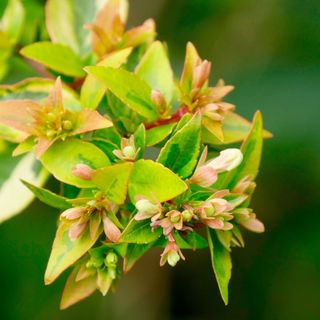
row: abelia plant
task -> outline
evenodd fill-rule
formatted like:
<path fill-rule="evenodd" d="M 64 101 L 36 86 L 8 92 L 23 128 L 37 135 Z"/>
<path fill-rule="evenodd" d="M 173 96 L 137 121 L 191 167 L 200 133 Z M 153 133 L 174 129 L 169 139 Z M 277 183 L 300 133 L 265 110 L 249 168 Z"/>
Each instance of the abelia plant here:
<path fill-rule="evenodd" d="M 155 40 L 155 26 L 152 20 L 130 30 L 125 29 L 128 5 L 126 0 L 112 0 L 86 3 L 82 9 L 73 7 L 73 1 L 63 1 L 48 0 L 46 10 L 46 22 L 51 41 L 35 43 L 23 48 L 21 54 L 39 64 L 49 78 L 30 78 L 14 85 L 1 85 L 0 90 L 0 135 L 3 140 L 4 157 L 21 155 L 6 182 L 8 186 L 18 185 L 13 181 L 19 176 L 24 184 L 41 201 L 61 211 L 57 230 L 45 275 L 45 284 L 52 284 L 67 268 L 72 268 L 62 296 L 61 309 L 66 308 L 98 290 L 104 295 L 117 284 L 123 272 L 128 272 L 142 256 L 155 247 L 161 248 L 160 266 L 167 264 L 173 267 L 179 262 L 188 258 L 188 250 L 209 249 L 214 273 L 224 302 L 228 304 L 228 285 L 231 275 L 231 249 L 245 246 L 241 230 L 246 229 L 259 233 L 264 231 L 264 227 L 250 206 L 260 162 L 263 139 L 272 135 L 263 129 L 261 112 L 256 112 L 252 124 L 234 112 L 235 106 L 223 100 L 233 87 L 220 80 L 214 85 L 210 84 L 211 63 L 201 59 L 193 44 L 187 43 L 185 62 L 180 79 L 173 74 L 165 44 Z M 15 214 L 31 201 L 29 196 L 21 196 L 22 205 L 3 208 L 7 218 Z M 61 185 L 60 195 L 42 187 L 51 174 Z"/>

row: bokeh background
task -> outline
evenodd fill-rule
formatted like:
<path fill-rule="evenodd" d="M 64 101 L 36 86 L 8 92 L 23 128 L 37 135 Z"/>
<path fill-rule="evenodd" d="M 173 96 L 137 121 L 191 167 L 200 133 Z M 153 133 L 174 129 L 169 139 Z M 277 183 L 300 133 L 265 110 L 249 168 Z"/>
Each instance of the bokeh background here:
<path fill-rule="evenodd" d="M 140 261 L 130 274 L 123 276 L 116 293 L 104 298 L 97 294 L 62 313 L 58 308 L 60 296 L 67 274 L 49 287 L 43 286 L 43 275 L 54 235 L 58 213 L 36 201 L 25 212 L 0 226 L 0 318 L 6 320 L 30 319 L 35 320 L 53 319 L 164 320 L 250 319 L 313 320 L 320 319 L 320 202 L 319 198 L 320 178 L 320 2 L 316 0 L 151 0 L 132 0 L 129 25 L 134 25 L 151 16 L 157 21 L 159 38 L 167 41 L 173 66 L 177 71 L 181 71 L 186 41 L 193 41 L 202 56 L 213 62 L 213 81 L 221 77 L 237 88 L 228 99 L 237 105 L 238 112 L 250 119 L 257 108 L 262 111 L 266 128 L 274 132 L 274 138 L 265 143 L 262 165 L 253 205 L 260 219 L 265 222 L 266 231 L 263 235 L 245 234 L 246 248 L 233 251 L 233 276 L 230 286 L 230 306 L 224 307 L 212 274 L 208 252 L 186 253 L 187 261 L 172 269 L 168 267 L 159 268 L 158 252 L 152 252 Z M 11 70 L 4 82 L 11 83 L 30 75 L 30 70 L 15 58 L 11 63 Z M 43 13 L 41 5 L 43 1 L 25 0 L 25 4 L 30 7 L 29 14 L 41 22 Z M 0 0 L 0 14 L 6 4 L 6 0 Z"/>

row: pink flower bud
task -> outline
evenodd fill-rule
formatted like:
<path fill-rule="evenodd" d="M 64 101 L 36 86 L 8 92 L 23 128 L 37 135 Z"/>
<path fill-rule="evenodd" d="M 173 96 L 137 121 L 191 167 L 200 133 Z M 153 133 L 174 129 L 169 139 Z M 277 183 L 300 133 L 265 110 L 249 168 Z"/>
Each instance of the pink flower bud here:
<path fill-rule="evenodd" d="M 164 97 L 160 91 L 153 89 L 151 92 L 151 98 L 154 103 L 158 106 L 162 106 L 166 104 L 165 98 Z"/>
<path fill-rule="evenodd" d="M 87 165 L 79 163 L 74 167 L 73 167 L 72 171 L 73 175 L 81 179 L 89 181 L 93 178 L 92 177 L 93 169 L 91 168 Z"/>
<path fill-rule="evenodd" d="M 217 171 L 213 168 L 209 166 L 205 166 L 205 165 L 197 168 L 194 174 L 190 179 L 190 181 L 194 184 L 204 187 L 209 187 L 216 182 L 218 176 L 217 175 Z"/>
<path fill-rule="evenodd" d="M 194 88 L 199 89 L 204 85 L 207 80 L 208 80 L 211 69 L 211 63 L 206 60 L 204 60 L 201 64 L 195 67 L 193 71 L 193 84 Z"/>
<path fill-rule="evenodd" d="M 84 231 L 87 225 L 87 223 L 83 223 L 77 222 L 73 224 L 72 224 L 68 232 L 68 235 L 71 241 L 74 241 L 78 239 Z"/>
<path fill-rule="evenodd" d="M 84 207 L 75 207 L 66 210 L 62 213 L 60 217 L 63 218 L 65 218 L 69 220 L 74 220 L 79 218 L 86 212 L 86 208 Z"/>
<path fill-rule="evenodd" d="M 103 222 L 104 232 L 107 238 L 113 242 L 118 242 L 119 239 L 121 235 L 121 232 L 117 226 L 106 216 L 103 217 Z"/>

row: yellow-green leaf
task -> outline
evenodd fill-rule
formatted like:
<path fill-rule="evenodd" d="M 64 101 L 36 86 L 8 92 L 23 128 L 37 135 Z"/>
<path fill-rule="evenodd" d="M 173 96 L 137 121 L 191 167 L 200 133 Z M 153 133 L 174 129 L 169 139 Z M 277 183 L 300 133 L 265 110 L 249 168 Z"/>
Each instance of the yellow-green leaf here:
<path fill-rule="evenodd" d="M 99 227 L 99 232 L 97 232 L 95 237 L 91 238 L 89 229 L 87 226 L 85 231 L 79 238 L 74 241 L 70 240 L 68 233 L 70 226 L 69 224 L 64 222 L 59 225 L 55 238 L 47 267 L 45 274 L 45 284 L 50 284 L 65 270 L 71 265 L 84 255 L 94 244 L 96 242 L 102 231 L 102 226 Z"/>
<path fill-rule="evenodd" d="M 22 212 L 34 199 L 34 195 L 21 183 L 20 179 L 24 179 L 39 187 L 43 186 L 47 180 L 49 175 L 47 171 L 42 167 L 40 162 L 36 160 L 34 156 L 30 154 L 20 157 L 12 158 L 13 145 L 0 141 L 0 205 L 1 208 L 0 213 L 0 223 Z"/>
<path fill-rule="evenodd" d="M 129 179 L 133 168 L 133 163 L 125 162 L 106 167 L 101 169 L 96 170 L 93 175 L 92 180 L 96 187 L 103 191 L 108 199 L 119 205 L 124 203 L 126 199 Z"/>
<path fill-rule="evenodd" d="M 173 77 L 173 73 L 168 57 L 167 52 L 163 44 L 159 41 L 155 41 L 148 49 L 140 61 L 140 62 L 136 68 L 135 73 L 147 82 L 150 87 L 159 91 L 163 94 L 167 102 L 170 103 L 173 93 L 174 86 Z"/>
<path fill-rule="evenodd" d="M 203 128 L 202 133 L 202 139 L 204 143 L 216 145 L 229 144 L 240 142 L 244 140 L 250 131 L 251 125 L 249 121 L 237 114 L 232 112 L 228 112 L 222 122 L 223 142 L 216 137 L 207 129 Z M 272 134 L 268 131 L 264 130 L 263 135 L 264 138 L 271 138 Z"/>
<path fill-rule="evenodd" d="M 151 98 L 151 89 L 146 82 L 134 74 L 122 69 L 118 69 L 95 66 L 96 67 L 86 67 L 87 72 L 102 81 L 107 89 L 108 89 L 119 99 L 131 109 L 144 117 L 151 122 L 158 118 L 157 109 Z"/>
<path fill-rule="evenodd" d="M 244 141 L 241 147 L 241 150 L 243 154 L 243 159 L 240 165 L 236 168 L 228 173 L 223 181 L 224 187 L 233 188 L 239 180 L 249 175 L 253 180 L 257 176 L 260 164 L 262 152 L 263 140 L 263 122 L 261 112 L 257 111 L 254 117 L 252 125 L 250 132 Z"/>
<path fill-rule="evenodd" d="M 81 89 L 81 103 L 82 107 L 87 108 L 96 109 L 101 101 L 106 90 L 102 82 L 100 81 L 92 75 L 88 74 L 86 78 Z M 117 51 L 110 54 L 100 62 L 99 61 L 98 66 L 118 68 L 127 61 L 128 57 L 132 51 L 132 48 L 127 48 L 122 50 Z"/>
<path fill-rule="evenodd" d="M 60 44 L 56 44 L 49 42 L 39 42 L 26 46 L 19 52 L 26 57 L 44 65 L 49 68 L 62 74 L 74 77 L 82 77 L 86 74 L 83 70 L 84 65 L 78 56 L 68 47 L 64 45 Z"/>
<path fill-rule="evenodd" d="M 179 178 L 176 174 L 161 164 L 148 160 L 140 160 L 135 163 L 129 184 L 129 194 L 131 201 L 135 203 L 137 201 L 137 197 L 142 196 L 151 199 L 156 199 L 161 202 L 163 202 L 175 198 L 186 190 L 187 186 L 184 181 Z"/>
<path fill-rule="evenodd" d="M 60 181 L 82 188 L 89 188 L 95 186 L 92 181 L 84 180 L 77 177 L 72 173 L 73 168 L 78 164 L 85 164 L 94 169 L 101 168 L 110 165 L 110 161 L 103 151 L 94 145 L 93 144 L 76 139 L 68 139 L 65 141 L 56 141 L 43 155 L 40 159 L 45 168 L 51 173 Z"/>

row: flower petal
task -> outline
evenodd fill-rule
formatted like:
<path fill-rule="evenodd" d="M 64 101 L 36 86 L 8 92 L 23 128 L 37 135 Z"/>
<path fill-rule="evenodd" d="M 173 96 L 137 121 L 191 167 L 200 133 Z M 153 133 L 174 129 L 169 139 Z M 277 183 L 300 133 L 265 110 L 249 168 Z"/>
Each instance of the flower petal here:
<path fill-rule="evenodd" d="M 218 219 L 204 219 L 203 222 L 211 228 L 214 229 L 223 229 L 224 225 L 224 222 L 222 220 Z"/>
<path fill-rule="evenodd" d="M 121 235 L 121 233 L 117 226 L 107 217 L 105 216 L 103 219 L 103 221 L 104 231 L 107 238 L 113 242 L 117 242 L 119 239 Z"/>
<path fill-rule="evenodd" d="M 38 159 L 45 153 L 56 140 L 50 140 L 44 137 L 40 137 L 36 146 L 36 155 Z"/>
<path fill-rule="evenodd" d="M 84 231 L 87 224 L 85 223 L 76 223 L 72 224 L 69 230 L 68 234 L 71 241 L 75 241 L 83 232 Z"/>
<path fill-rule="evenodd" d="M 60 216 L 61 218 L 65 218 L 69 220 L 72 220 L 77 219 L 83 215 L 86 211 L 86 208 L 84 207 L 75 207 L 65 210 Z"/>
<path fill-rule="evenodd" d="M 49 95 L 47 98 L 47 105 L 60 112 L 62 111 L 63 112 L 64 110 L 62 92 L 62 86 L 61 79 L 59 76 L 56 80 L 54 85 L 50 91 Z"/>

